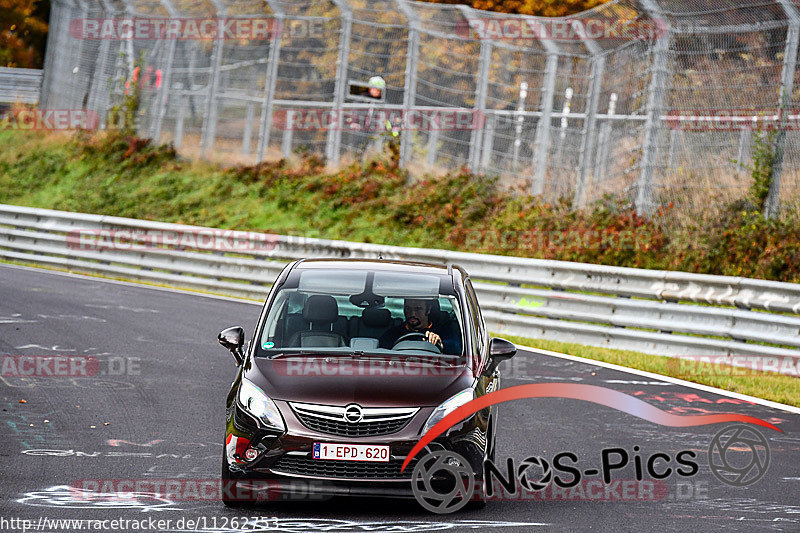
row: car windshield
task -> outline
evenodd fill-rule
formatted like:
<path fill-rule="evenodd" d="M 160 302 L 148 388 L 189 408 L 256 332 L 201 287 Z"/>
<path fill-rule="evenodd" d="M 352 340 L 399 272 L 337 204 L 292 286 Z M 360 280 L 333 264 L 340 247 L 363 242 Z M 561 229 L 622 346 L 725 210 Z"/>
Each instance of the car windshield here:
<path fill-rule="evenodd" d="M 414 355 L 444 359 L 458 359 L 463 353 L 463 332 L 460 309 L 448 275 L 376 270 L 297 269 L 276 294 L 258 337 L 256 356 L 269 357 L 291 354 L 332 354 L 402 356 Z"/>

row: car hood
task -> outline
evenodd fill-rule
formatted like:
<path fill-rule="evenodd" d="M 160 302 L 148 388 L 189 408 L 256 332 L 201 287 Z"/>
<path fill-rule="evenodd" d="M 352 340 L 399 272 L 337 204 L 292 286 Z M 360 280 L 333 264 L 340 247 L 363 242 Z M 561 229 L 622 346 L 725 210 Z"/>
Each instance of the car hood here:
<path fill-rule="evenodd" d="M 270 397 L 277 400 L 334 405 L 357 403 L 363 406 L 399 407 L 404 406 L 436 406 L 460 391 L 472 386 L 474 376 L 468 367 L 405 362 L 368 357 L 357 358 L 328 356 L 307 356 L 272 359 L 254 358 L 255 366 L 245 376 L 255 383 Z"/>

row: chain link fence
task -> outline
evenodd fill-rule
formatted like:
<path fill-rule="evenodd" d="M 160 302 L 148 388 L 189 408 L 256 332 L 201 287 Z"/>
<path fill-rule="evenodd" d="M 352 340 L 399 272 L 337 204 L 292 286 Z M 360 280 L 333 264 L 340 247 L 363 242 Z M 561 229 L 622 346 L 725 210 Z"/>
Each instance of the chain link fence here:
<path fill-rule="evenodd" d="M 288 156 L 300 148 L 322 155 L 331 163 L 361 158 L 368 147 L 381 147 L 374 131 L 350 127 L 337 118 L 348 110 L 397 112 L 402 119 L 439 110 L 466 110 L 482 118 L 464 127 L 400 127 L 399 163 L 416 174 L 467 167 L 474 172 L 500 176 L 505 184 L 521 186 L 548 201 L 566 201 L 581 208 L 609 193 L 626 197 L 642 212 L 652 213 L 660 206 L 674 204 L 676 212 L 693 213 L 745 197 L 753 181 L 754 153 L 772 142 L 771 186 L 764 210 L 769 214 L 800 210 L 800 87 L 796 65 L 800 35 L 800 0 L 616 0 L 573 17 L 550 19 L 483 12 L 463 6 L 396 0 L 267 1 L 195 0 L 54 0 L 40 106 L 49 109 L 88 108 L 105 118 L 111 108 L 121 102 L 136 75 L 141 91 L 138 133 L 203 156 L 218 154 L 231 160 L 251 162 Z M 248 31 L 199 39 L 188 30 L 209 21 L 249 21 Z M 382 99 L 367 103 L 353 96 L 353 87 L 380 74 L 387 82 Z M 136 31 L 141 21 L 181 21 L 176 34 Z M 302 122 L 323 117 L 318 127 Z M 256 24 L 267 32 L 257 36 Z"/>

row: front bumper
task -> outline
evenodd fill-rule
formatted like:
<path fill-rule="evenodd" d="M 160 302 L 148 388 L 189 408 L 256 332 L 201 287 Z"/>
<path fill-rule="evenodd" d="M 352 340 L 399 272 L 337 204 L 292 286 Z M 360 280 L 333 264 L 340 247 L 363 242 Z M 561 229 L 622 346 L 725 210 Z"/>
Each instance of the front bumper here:
<path fill-rule="evenodd" d="M 285 499 L 289 497 L 313 498 L 336 495 L 357 496 L 379 496 L 397 498 L 413 498 L 411 484 L 414 467 L 417 461 L 432 451 L 446 449 L 460 454 L 470 463 L 477 478 L 483 479 L 483 461 L 486 456 L 486 416 L 480 412 L 458 424 L 420 451 L 401 473 L 401 465 L 419 440 L 422 428 L 433 411 L 433 407 L 421 408 L 405 427 L 392 434 L 365 437 L 344 437 L 315 431 L 304 426 L 286 402 L 276 401 L 286 424 L 286 431 L 281 434 L 257 428 L 257 422 L 234 403 L 229 412 L 227 428 L 228 436 L 225 458 L 231 479 L 252 482 L 254 486 L 260 482 L 267 499 Z M 390 445 L 390 462 L 341 461 L 314 459 L 312 453 L 314 442 Z M 250 461 L 246 457 L 248 448 L 256 451 L 249 451 Z"/>

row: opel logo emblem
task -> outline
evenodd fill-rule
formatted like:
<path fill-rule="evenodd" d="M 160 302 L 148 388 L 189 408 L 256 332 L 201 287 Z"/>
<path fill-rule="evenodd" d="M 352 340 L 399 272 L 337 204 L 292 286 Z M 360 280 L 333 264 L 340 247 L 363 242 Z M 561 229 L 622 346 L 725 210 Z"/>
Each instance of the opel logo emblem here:
<path fill-rule="evenodd" d="M 363 418 L 363 412 L 361 407 L 357 404 L 351 404 L 346 407 L 344 413 L 344 418 L 346 422 L 352 423 L 356 423 L 360 422 Z"/>

